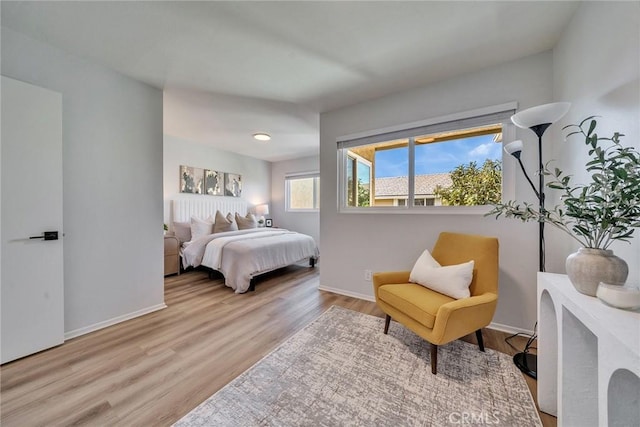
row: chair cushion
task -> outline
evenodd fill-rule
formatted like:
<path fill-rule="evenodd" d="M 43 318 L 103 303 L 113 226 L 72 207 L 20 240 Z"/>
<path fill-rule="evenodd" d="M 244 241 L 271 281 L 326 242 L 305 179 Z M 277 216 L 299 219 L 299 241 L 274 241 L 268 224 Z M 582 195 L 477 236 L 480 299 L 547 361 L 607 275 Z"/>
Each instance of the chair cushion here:
<path fill-rule="evenodd" d="M 455 300 L 455 299 L 431 290 L 418 284 L 408 283 L 406 284 L 394 284 L 384 285 L 379 288 L 378 293 L 379 299 L 398 310 L 409 316 L 426 327 L 433 329 L 437 313 L 440 306 L 444 304 Z"/>

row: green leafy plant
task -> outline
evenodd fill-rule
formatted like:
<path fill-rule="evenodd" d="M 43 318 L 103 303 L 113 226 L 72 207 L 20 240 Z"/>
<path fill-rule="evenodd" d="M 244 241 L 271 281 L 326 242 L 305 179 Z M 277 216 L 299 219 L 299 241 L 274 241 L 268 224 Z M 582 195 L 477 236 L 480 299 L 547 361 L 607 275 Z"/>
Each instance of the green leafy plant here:
<path fill-rule="evenodd" d="M 166 223 L 162 225 L 164 226 L 163 227 L 164 231 L 168 231 L 168 227 Z"/>
<path fill-rule="evenodd" d="M 591 175 L 591 182 L 585 185 L 572 185 L 572 176 L 566 174 L 557 167 L 550 171 L 549 164 L 543 170 L 543 175 L 553 177 L 545 186 L 561 191 L 561 204 L 550 209 L 536 210 L 531 204 L 512 201 L 495 205 L 491 212 L 485 214 L 519 219 L 524 222 L 529 221 L 545 222 L 563 231 L 587 248 L 607 249 L 615 240 L 629 242 L 636 228 L 640 226 L 640 153 L 632 147 L 623 147 L 619 138 L 625 135 L 615 132 L 611 138 L 600 138 L 595 131 L 597 125 L 596 116 L 590 116 L 577 125 L 570 125 L 563 127 L 572 131 L 566 136 L 583 135 L 591 159 L 585 164 L 586 169 Z M 600 141 L 610 141 L 605 148 L 600 145 Z"/>
<path fill-rule="evenodd" d="M 443 205 L 457 206 L 474 205 L 486 205 L 499 202 L 501 198 L 502 188 L 502 181 L 501 162 L 490 159 L 486 159 L 482 166 L 478 167 L 476 162 L 472 161 L 467 165 L 463 164 L 456 167 L 450 174 L 452 185 L 448 187 L 437 186 L 434 192 L 435 196 L 441 198 Z"/>
<path fill-rule="evenodd" d="M 358 206 L 366 207 L 370 206 L 370 191 L 368 187 L 367 187 L 363 184 L 361 179 L 358 179 L 358 189 L 357 187 L 358 195 Z"/>

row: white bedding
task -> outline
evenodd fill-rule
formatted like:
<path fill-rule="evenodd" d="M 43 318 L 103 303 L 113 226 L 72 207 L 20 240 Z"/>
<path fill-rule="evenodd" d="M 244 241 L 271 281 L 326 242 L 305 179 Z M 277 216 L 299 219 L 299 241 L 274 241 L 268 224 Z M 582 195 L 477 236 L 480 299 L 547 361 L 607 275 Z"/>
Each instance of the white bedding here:
<path fill-rule="evenodd" d="M 202 265 L 221 272 L 225 278 L 225 284 L 235 290 L 236 293 L 245 293 L 249 288 L 251 279 L 256 275 L 289 265 L 305 259 L 318 256 L 317 245 L 311 236 L 283 229 L 258 228 L 252 229 L 212 234 L 193 241 L 183 249 L 183 263 L 184 267 Z"/>

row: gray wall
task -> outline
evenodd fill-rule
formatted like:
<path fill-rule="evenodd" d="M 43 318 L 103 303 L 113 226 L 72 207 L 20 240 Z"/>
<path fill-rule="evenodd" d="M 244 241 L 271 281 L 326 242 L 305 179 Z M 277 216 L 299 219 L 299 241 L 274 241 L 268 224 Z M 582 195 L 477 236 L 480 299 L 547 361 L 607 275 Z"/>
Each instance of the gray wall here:
<path fill-rule="evenodd" d="M 555 160 L 559 167 L 586 183 L 588 177 L 583 167 L 588 156 L 579 137 L 564 143 L 563 125 L 578 122 L 588 115 L 600 115 L 599 134 L 609 136 L 615 131 L 624 132 L 623 144 L 640 147 L 640 4 L 636 2 L 586 2 L 581 5 L 552 53 L 544 53 L 409 92 L 397 94 L 370 102 L 321 115 L 321 159 L 322 193 L 320 227 L 323 243 L 323 260 L 320 285 L 346 294 L 372 298 L 371 284 L 363 280 L 363 270 L 409 269 L 423 248 L 431 246 L 439 231 L 447 229 L 468 232 L 481 232 L 499 237 L 501 246 L 500 299 L 494 323 L 530 330 L 536 319 L 537 232 L 535 224 L 470 216 L 363 214 L 339 214 L 336 209 L 337 201 L 336 138 L 345 135 L 515 100 L 521 109 L 551 101 L 570 101 L 573 105 L 568 115 L 545 134 L 543 149 L 545 160 Z M 565 273 L 564 260 L 578 247 L 570 238 L 547 227 L 547 271 Z M 629 263 L 630 270 L 628 284 L 640 284 L 640 236 L 637 231 L 631 244 L 617 243 L 611 248 Z M 536 168 L 536 149 L 526 150 L 529 146 L 535 147 L 535 137 L 531 132 L 518 129 L 518 138 L 525 141 L 524 163 L 531 172 Z M 516 173 L 516 199 L 534 202 L 522 174 Z M 549 201 L 557 201 L 557 195 L 548 194 Z"/>
<path fill-rule="evenodd" d="M 581 5 L 553 53 L 554 87 L 554 99 L 572 101 L 572 108 L 560 124 L 578 123 L 588 116 L 599 115 L 597 131 L 599 135 L 609 137 L 616 131 L 623 133 L 622 144 L 640 149 L 640 2 L 586 2 Z M 589 156 L 582 138 L 575 136 L 564 142 L 565 132 L 559 131 L 561 126 L 556 128 L 556 135 L 552 158 L 558 159 L 558 167 L 573 175 L 576 182 L 588 182 L 589 178 L 584 166 Z M 611 247 L 617 255 L 626 260 L 630 269 L 628 283 L 640 285 L 640 230 L 636 229 L 631 244 L 617 242 Z M 575 251 L 579 245 L 563 233 L 551 233 L 549 237 L 549 265 L 552 270 L 564 272 L 564 261 L 567 255 Z"/>
<path fill-rule="evenodd" d="M 273 219 L 274 225 L 280 227 L 310 235 L 314 238 L 317 244 L 320 245 L 320 241 L 319 212 L 286 212 L 285 201 L 285 177 L 287 174 L 318 171 L 320 170 L 319 161 L 319 156 L 312 156 L 287 161 L 275 162 L 272 165 L 272 182 L 270 215 Z M 322 187 L 320 191 L 322 194 Z"/>
<path fill-rule="evenodd" d="M 83 60 L 2 27 L 1 54 L 2 75 L 63 93 L 63 205 L 65 241 L 64 265 L 65 295 L 65 332 L 79 333 L 118 319 L 164 306 L 162 210 L 162 92 L 98 65 Z"/>
<path fill-rule="evenodd" d="M 164 176 L 163 180 L 164 188 L 164 222 L 169 225 L 172 220 L 170 210 L 170 200 L 180 198 L 219 197 L 184 194 L 179 193 L 180 176 L 179 171 L 180 165 L 184 165 L 240 174 L 242 175 L 242 197 L 253 205 L 269 203 L 271 188 L 271 163 L 266 161 L 221 150 L 206 144 L 191 141 L 164 134 Z"/>
<path fill-rule="evenodd" d="M 498 236 L 500 243 L 500 298 L 494 322 L 531 331 L 536 320 L 536 273 L 538 268 L 537 225 L 502 219 L 498 220 L 480 215 L 406 214 L 354 214 L 337 212 L 337 180 L 336 139 L 341 136 L 445 115 L 513 101 L 517 101 L 521 109 L 552 101 L 552 52 L 546 52 L 407 92 L 396 94 L 358 105 L 322 114 L 320 120 L 320 148 L 321 194 L 320 233 L 322 241 L 321 287 L 350 295 L 372 298 L 372 284 L 364 280 L 364 269 L 376 271 L 410 269 L 424 248 L 431 248 L 439 232 L 446 230 Z M 516 198 L 531 201 L 535 200 L 522 174 L 516 173 Z M 536 168 L 537 150 L 529 150 L 523 154 L 526 166 L 531 170 Z M 524 138 L 524 131 L 518 129 L 517 138 Z"/>

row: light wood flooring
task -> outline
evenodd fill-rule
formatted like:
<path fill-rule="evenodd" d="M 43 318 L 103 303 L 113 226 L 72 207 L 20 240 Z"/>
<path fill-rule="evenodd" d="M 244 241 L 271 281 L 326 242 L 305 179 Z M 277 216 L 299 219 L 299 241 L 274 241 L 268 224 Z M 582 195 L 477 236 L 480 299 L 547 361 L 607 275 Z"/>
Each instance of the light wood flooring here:
<path fill-rule="evenodd" d="M 1 384 L 0 424 L 4 427 L 79 425 L 102 426 L 166 426 L 172 424 L 330 307 L 336 305 L 378 316 L 383 314 L 373 303 L 317 290 L 319 279 L 318 268 L 292 266 L 259 278 L 255 292 L 237 296 L 219 280 L 210 281 L 205 272 L 195 271 L 165 278 L 165 301 L 169 308 L 70 340 L 61 346 L 4 365 L 0 368 Z M 506 333 L 484 330 L 485 347 L 512 354 L 513 350 L 504 343 Z M 556 419 L 541 413 L 544 427 L 556 425 Z M 535 398 L 535 381 L 525 376 Z M 520 347 L 525 339 L 517 339 L 512 342 Z M 466 340 L 475 343 L 475 337 L 469 336 Z"/>

